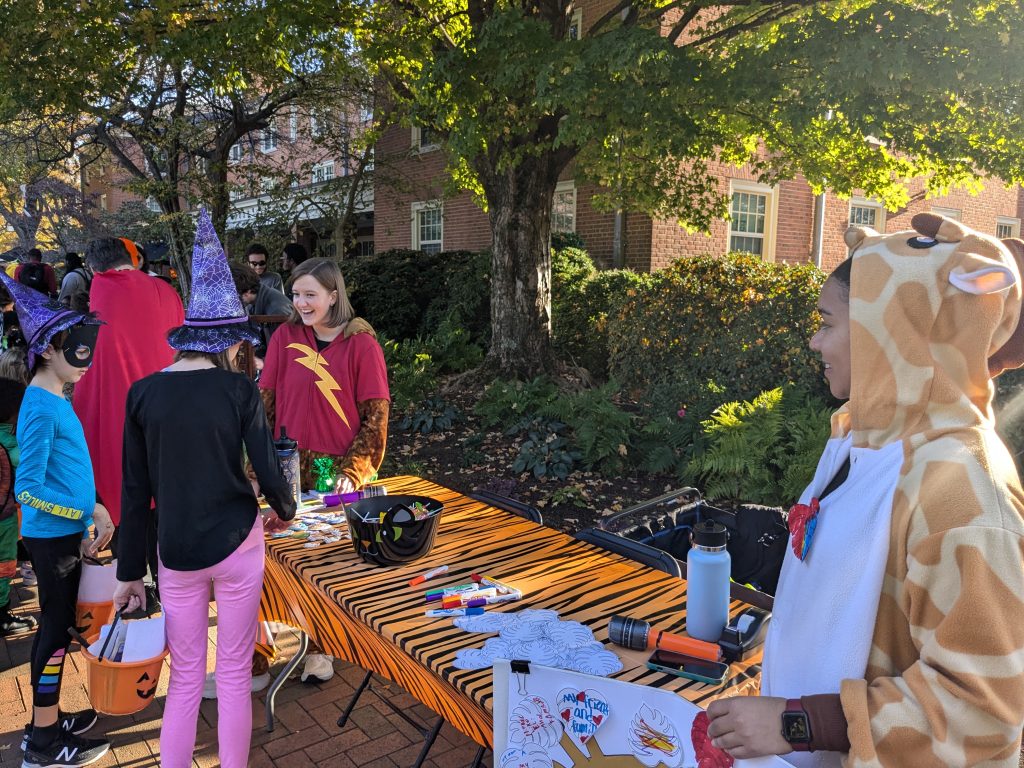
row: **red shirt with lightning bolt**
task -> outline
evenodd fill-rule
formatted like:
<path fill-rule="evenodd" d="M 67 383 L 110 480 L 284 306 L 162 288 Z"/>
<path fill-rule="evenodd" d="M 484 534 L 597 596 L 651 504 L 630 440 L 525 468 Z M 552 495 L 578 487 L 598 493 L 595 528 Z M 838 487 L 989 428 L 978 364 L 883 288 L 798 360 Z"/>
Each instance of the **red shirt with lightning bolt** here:
<path fill-rule="evenodd" d="M 276 390 L 276 428 L 285 427 L 289 436 L 297 441 L 301 449 L 341 456 L 347 452 L 360 426 L 356 403 L 372 399 L 390 399 L 385 362 L 380 346 L 370 333 L 355 333 L 347 339 L 340 335 L 319 352 L 312 328 L 288 323 L 278 328 L 271 338 L 258 387 Z"/>

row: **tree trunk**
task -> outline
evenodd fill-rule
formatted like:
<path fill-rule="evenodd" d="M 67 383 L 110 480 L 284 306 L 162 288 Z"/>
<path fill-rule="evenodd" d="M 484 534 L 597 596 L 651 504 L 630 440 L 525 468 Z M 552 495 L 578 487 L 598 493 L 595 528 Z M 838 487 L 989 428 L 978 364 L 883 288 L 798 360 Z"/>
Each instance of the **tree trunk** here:
<path fill-rule="evenodd" d="M 523 159 L 516 167 L 481 175 L 488 203 L 492 238 L 491 303 L 492 339 L 487 364 L 502 375 L 526 380 L 552 370 L 554 362 L 551 346 L 551 269 L 550 242 L 551 206 L 561 164 L 549 156 Z"/>

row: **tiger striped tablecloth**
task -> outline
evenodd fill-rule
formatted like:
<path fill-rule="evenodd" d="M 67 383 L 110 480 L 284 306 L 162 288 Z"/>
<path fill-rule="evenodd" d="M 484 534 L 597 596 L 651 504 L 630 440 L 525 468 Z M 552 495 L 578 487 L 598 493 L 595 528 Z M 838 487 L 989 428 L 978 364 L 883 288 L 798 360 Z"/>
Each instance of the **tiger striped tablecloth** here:
<path fill-rule="evenodd" d="M 624 668 L 614 678 L 673 691 L 703 706 L 718 696 L 757 693 L 760 656 L 734 666 L 726 686 L 715 687 L 648 670 L 644 665 L 648 654 L 626 650 L 607 641 L 609 617 L 618 613 L 645 620 L 660 628 L 679 633 L 685 629 L 686 583 L 477 501 L 420 478 L 405 476 L 383 480 L 392 494 L 427 495 L 445 504 L 432 553 L 411 565 L 386 569 L 364 563 L 354 552 L 349 541 L 307 550 L 298 539 L 269 540 L 260 618 L 303 628 L 324 651 L 391 679 L 482 746 L 492 743 L 492 670 L 464 671 L 451 666 L 458 649 L 481 646 L 488 635 L 469 634 L 455 627 L 450 620 L 425 618 L 424 586 L 409 588 L 409 579 L 443 563 L 450 566 L 449 573 L 428 582 L 430 588 L 467 582 L 471 572 L 484 573 L 523 590 L 524 600 L 488 610 L 515 611 L 525 607 L 557 609 L 562 618 L 580 621 L 623 660 Z M 734 601 L 733 612 L 743 607 Z"/>

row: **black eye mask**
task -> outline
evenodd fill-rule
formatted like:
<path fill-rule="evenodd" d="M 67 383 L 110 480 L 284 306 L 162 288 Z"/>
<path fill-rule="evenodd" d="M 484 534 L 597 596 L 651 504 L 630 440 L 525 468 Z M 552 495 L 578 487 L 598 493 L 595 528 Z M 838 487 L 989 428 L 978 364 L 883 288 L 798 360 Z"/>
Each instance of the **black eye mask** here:
<path fill-rule="evenodd" d="M 92 362 L 100 325 L 80 324 L 72 327 L 66 340 L 61 349 L 67 362 L 72 366 L 78 368 L 88 368 Z"/>

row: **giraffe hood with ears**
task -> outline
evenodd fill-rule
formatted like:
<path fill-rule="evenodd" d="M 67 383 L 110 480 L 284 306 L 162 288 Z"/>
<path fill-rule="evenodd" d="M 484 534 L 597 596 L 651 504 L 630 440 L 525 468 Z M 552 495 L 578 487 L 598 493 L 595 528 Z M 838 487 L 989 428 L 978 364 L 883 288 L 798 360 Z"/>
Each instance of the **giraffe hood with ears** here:
<path fill-rule="evenodd" d="M 1024 244 L 1001 242 L 941 216 L 920 214 L 913 219 L 914 230 L 882 235 L 859 227 L 846 233 L 852 256 L 850 295 L 851 398 L 834 420 L 834 443 L 843 440 L 852 459 L 847 492 L 824 499 L 818 525 L 823 549 L 809 552 L 806 562 L 787 560 L 783 573 L 806 595 L 829 587 L 819 578 L 807 582 L 810 567 L 842 569 L 825 561 L 828 528 L 848 525 L 849 545 L 842 557 L 861 564 L 848 585 L 840 585 L 836 605 L 843 602 L 843 590 L 874 579 L 873 595 L 863 609 L 865 665 L 837 680 L 851 747 L 846 766 L 1017 766 L 1024 718 L 1024 497 L 1013 461 L 993 428 L 991 373 L 1024 363 L 1024 333 L 1020 329 L 1022 294 L 1019 261 L 1024 260 Z M 882 531 L 875 539 L 878 558 L 872 562 L 854 544 L 858 521 Z M 863 490 L 885 485 L 874 498 Z"/>

